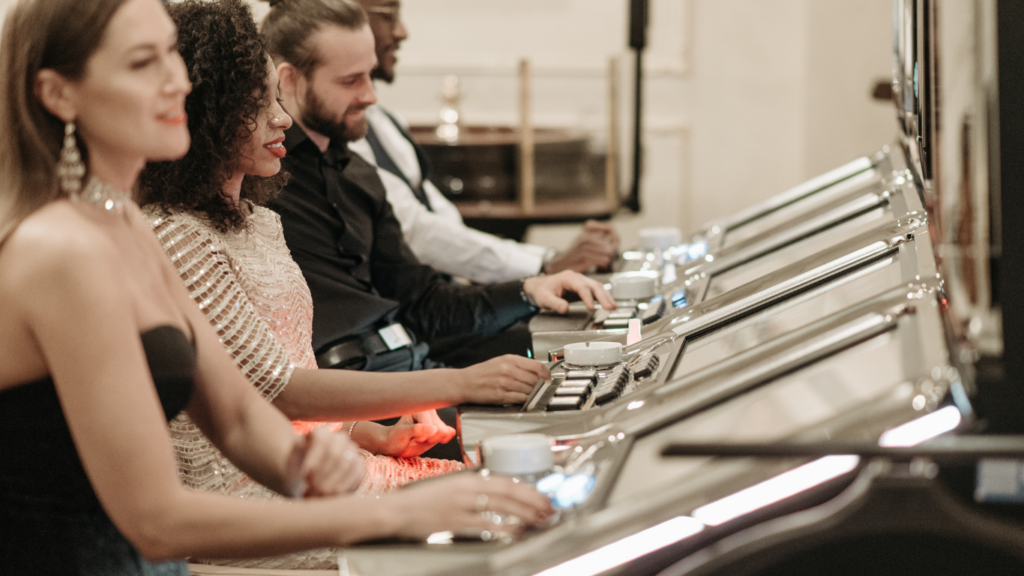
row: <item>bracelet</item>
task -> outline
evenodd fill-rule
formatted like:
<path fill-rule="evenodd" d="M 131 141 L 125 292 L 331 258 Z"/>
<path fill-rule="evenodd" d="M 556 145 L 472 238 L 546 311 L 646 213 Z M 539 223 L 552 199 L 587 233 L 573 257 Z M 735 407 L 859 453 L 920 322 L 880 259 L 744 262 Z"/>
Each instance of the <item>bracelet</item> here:
<path fill-rule="evenodd" d="M 347 433 L 351 439 L 352 435 L 355 425 L 359 422 L 355 421 L 354 421 L 349 425 Z"/>

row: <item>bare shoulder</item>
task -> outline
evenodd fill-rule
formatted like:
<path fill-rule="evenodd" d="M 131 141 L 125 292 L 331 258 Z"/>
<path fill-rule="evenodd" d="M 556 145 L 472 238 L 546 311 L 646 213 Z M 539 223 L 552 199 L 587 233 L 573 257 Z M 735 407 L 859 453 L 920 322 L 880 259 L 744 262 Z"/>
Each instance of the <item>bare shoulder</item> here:
<path fill-rule="evenodd" d="M 100 284 L 117 286 L 115 276 L 118 270 L 118 252 L 115 242 L 95 222 L 91 221 L 65 201 L 58 201 L 45 206 L 31 215 L 11 234 L 0 251 L 0 295 L 19 301 L 47 298 L 93 288 Z M 110 293 L 118 292 L 115 287 Z"/>
<path fill-rule="evenodd" d="M 82 260 L 93 263 L 111 258 L 117 253 L 114 243 L 98 224 L 82 214 L 67 201 L 57 201 L 47 205 L 26 218 L 9 238 L 3 249 L 4 255 L 13 258 L 12 265 L 26 265 L 28 269 L 51 268 L 53 264 L 67 264 Z"/>

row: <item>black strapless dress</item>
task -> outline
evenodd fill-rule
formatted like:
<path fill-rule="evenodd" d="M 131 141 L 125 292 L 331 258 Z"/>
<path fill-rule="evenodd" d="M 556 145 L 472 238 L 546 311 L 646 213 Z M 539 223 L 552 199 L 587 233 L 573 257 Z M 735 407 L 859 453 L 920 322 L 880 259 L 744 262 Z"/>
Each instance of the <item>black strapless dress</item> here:
<path fill-rule="evenodd" d="M 46 378 L 0 392 L 0 575 L 133 575 L 188 576 L 184 561 L 152 563 L 141 556 L 114 526 L 100 504 L 85 473 L 65 420 L 52 380 Z M 146 331 L 140 336 L 165 416 L 170 420 L 185 408 L 192 394 L 196 361 L 194 346 L 179 329 L 165 326 Z"/>

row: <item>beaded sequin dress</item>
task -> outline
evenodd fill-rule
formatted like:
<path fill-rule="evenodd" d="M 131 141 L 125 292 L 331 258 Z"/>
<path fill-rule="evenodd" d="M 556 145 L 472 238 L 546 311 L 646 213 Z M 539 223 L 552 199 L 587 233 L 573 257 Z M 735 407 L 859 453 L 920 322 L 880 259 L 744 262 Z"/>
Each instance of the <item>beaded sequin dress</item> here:
<path fill-rule="evenodd" d="M 191 294 L 244 374 L 269 402 L 284 390 L 295 368 L 317 369 L 311 344 L 313 303 L 307 284 L 285 243 L 279 217 L 269 209 L 249 205 L 251 212 L 244 231 L 221 233 L 200 217 L 187 213 L 168 214 L 152 207 L 144 209 L 151 226 Z M 170 423 L 182 482 L 192 489 L 230 494 L 245 498 L 265 498 L 287 503 L 286 499 L 248 477 L 227 460 L 184 413 Z M 362 452 L 367 474 L 357 493 L 370 497 L 420 479 L 461 469 L 458 462 L 423 458 L 393 458 Z M 271 558 L 235 561 L 213 561 L 218 564 L 246 567 L 277 568 L 330 569 L 336 567 L 335 551 L 325 549 Z M 296 429 L 303 432 L 318 423 L 294 422 Z"/>

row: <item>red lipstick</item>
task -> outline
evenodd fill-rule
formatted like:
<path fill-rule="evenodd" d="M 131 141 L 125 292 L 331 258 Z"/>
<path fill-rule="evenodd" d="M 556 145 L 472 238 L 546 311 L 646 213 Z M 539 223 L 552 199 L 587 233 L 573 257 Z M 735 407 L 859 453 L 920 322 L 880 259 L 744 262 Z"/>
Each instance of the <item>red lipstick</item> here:
<path fill-rule="evenodd" d="M 283 144 L 285 139 L 283 136 L 265 144 L 263 147 L 276 157 L 280 159 L 286 157 L 286 150 Z"/>
<path fill-rule="evenodd" d="M 158 117 L 158 120 L 166 124 L 173 126 L 179 126 L 185 124 L 187 121 L 187 114 L 183 111 L 178 114 L 174 116 L 164 116 Z"/>

